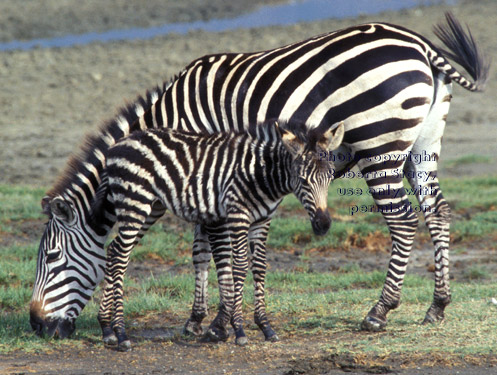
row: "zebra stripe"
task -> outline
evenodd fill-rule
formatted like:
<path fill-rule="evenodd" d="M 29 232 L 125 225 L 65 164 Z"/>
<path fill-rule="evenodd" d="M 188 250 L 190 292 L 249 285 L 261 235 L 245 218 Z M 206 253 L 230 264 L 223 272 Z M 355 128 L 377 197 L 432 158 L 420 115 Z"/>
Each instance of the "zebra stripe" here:
<path fill-rule="evenodd" d="M 390 190 L 393 194 L 373 196 L 389 227 L 392 238 L 392 253 L 385 286 L 378 302 L 368 314 L 362 325 L 364 329 L 379 330 L 385 328 L 388 311 L 399 304 L 400 292 L 417 222 L 415 213 L 408 210 L 408 200 L 398 171 L 409 173 L 409 183 L 420 191 L 430 188 L 433 193 L 417 195 L 418 201 L 430 209 L 423 213 L 435 247 L 436 266 L 434 300 L 425 317 L 426 322 L 442 320 L 445 306 L 450 302 L 448 247 L 450 211 L 438 185 L 437 164 L 451 96 L 452 81 L 471 91 L 482 91 L 488 76 L 489 64 L 470 34 L 466 32 L 452 14 L 448 13 L 444 24 L 438 25 L 437 34 L 450 52 L 443 52 L 423 37 L 402 27 L 383 23 L 373 23 L 351 27 L 271 50 L 254 53 L 237 53 L 210 55 L 193 61 L 171 82 L 149 93 L 127 108 L 90 138 L 80 154 L 71 161 L 61 178 L 49 192 L 43 206 L 57 225 L 47 225 L 44 238 L 65 237 L 61 254 L 66 260 L 66 267 L 53 267 L 46 263 L 48 252 L 53 251 L 49 240 L 41 240 L 37 268 L 38 276 L 32 301 L 32 326 L 40 333 L 49 321 L 56 325 L 74 321 L 64 309 L 46 310 L 45 305 L 45 291 L 51 288 L 62 295 L 71 288 L 61 280 L 55 288 L 50 275 L 60 275 L 61 279 L 79 275 L 65 269 L 73 266 L 71 254 L 91 251 L 104 256 L 96 244 L 105 242 L 113 223 L 112 205 L 104 201 L 104 220 L 94 220 L 90 204 L 99 194 L 106 149 L 118 140 L 138 130 L 161 127 L 207 133 L 242 129 L 249 124 L 275 119 L 305 124 L 306 129 L 324 128 L 344 120 L 345 132 L 344 141 L 339 153 L 352 156 L 336 166 L 336 176 L 342 176 L 354 163 L 358 166 L 370 188 L 378 192 Z M 210 252 L 205 232 L 199 227 L 195 237 L 194 261 L 199 283 L 206 272 Z M 67 221 L 67 216 L 57 211 L 56 201 L 63 204 L 77 221 L 75 226 Z M 463 77 L 450 63 L 446 56 L 457 62 L 471 75 L 473 83 Z M 141 235 L 161 216 L 161 207 L 156 207 L 153 217 L 148 218 Z M 416 164 L 402 156 L 425 153 L 431 157 Z M 188 327 L 194 326 L 194 331 L 201 330 L 192 314 Z M 202 306 L 194 306 L 192 310 L 199 316 L 203 315 Z M 82 237 L 87 238 L 88 248 L 82 246 Z M 64 336 L 67 332 L 63 325 L 58 334 Z M 205 301 L 204 297 L 196 296 L 194 301 Z M 103 267 L 102 260 L 97 260 L 96 267 Z M 422 175 L 432 176 L 427 182 Z M 202 285 L 195 290 L 205 290 Z"/>
<path fill-rule="evenodd" d="M 113 204 L 117 220 L 117 237 L 109 244 L 104 290 L 99 317 L 106 344 L 117 342 L 121 350 L 128 350 L 131 344 L 125 333 L 123 316 L 122 283 L 131 252 L 155 205 L 159 204 L 179 217 L 205 227 L 217 268 L 222 307 L 209 328 L 208 337 L 217 341 L 228 338 L 226 326 L 231 320 L 240 344 L 244 343 L 246 338 L 241 323 L 241 316 L 231 313 L 241 310 L 242 299 L 243 285 L 248 267 L 247 250 L 249 239 L 254 251 L 263 251 L 270 219 L 285 194 L 293 192 L 308 212 L 316 234 L 325 234 L 331 223 L 326 204 L 328 188 L 331 178 L 330 170 L 335 164 L 318 158 L 316 153 L 323 153 L 338 146 L 342 139 L 338 135 L 332 142 L 331 138 L 342 126 L 318 136 L 319 142 L 308 142 L 306 132 L 299 138 L 291 132 L 270 124 L 264 124 L 252 128 L 252 132 L 204 135 L 169 130 L 151 130 L 147 132 L 136 132 L 108 149 L 105 172 L 108 198 Z M 262 273 L 265 269 L 265 262 L 254 266 Z M 258 322 L 265 330 L 268 325 L 267 318 Z M 259 295 L 255 298 L 259 304 L 263 303 L 263 296 Z M 264 280 L 258 279 L 257 283 L 263 284 Z M 230 262 L 233 255 L 233 268 Z"/>

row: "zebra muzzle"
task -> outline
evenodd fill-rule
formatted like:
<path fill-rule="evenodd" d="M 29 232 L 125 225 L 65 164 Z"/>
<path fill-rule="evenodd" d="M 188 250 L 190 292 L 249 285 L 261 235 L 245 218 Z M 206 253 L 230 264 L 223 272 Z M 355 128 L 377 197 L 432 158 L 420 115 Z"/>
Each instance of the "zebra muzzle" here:
<path fill-rule="evenodd" d="M 313 218 L 311 221 L 312 227 L 315 234 L 319 236 L 321 235 L 325 235 L 328 231 L 331 225 L 331 218 L 329 212 L 326 210 L 321 209 L 317 209 Z"/>
<path fill-rule="evenodd" d="M 39 336 L 44 336 L 45 334 L 49 337 L 54 337 L 62 339 L 67 337 L 73 333 L 75 329 L 75 321 L 72 319 L 48 319 L 44 318 L 39 314 L 39 310 L 31 307 L 30 312 L 30 324 L 33 330 Z"/>

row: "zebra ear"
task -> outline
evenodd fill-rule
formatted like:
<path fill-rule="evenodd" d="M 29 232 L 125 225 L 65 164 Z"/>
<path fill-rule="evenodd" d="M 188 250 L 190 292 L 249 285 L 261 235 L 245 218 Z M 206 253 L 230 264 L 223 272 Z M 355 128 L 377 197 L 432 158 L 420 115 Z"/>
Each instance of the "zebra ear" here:
<path fill-rule="evenodd" d="M 281 136 L 281 139 L 285 147 L 291 154 L 296 155 L 303 153 L 305 146 L 303 142 L 296 136 L 291 132 L 279 126 L 276 121 L 275 125 Z"/>
<path fill-rule="evenodd" d="M 67 201 L 59 197 L 51 199 L 50 205 L 50 209 L 52 214 L 58 218 L 70 224 L 74 221 L 74 214 L 73 210 Z"/>
<path fill-rule="evenodd" d="M 48 196 L 44 196 L 41 201 L 42 211 L 42 213 L 48 216 L 51 216 L 51 211 L 50 204 L 51 198 Z"/>
<path fill-rule="evenodd" d="M 325 150 L 332 151 L 338 148 L 343 141 L 344 133 L 344 123 L 343 121 L 337 124 L 336 124 L 326 131 L 318 142 L 318 145 Z"/>

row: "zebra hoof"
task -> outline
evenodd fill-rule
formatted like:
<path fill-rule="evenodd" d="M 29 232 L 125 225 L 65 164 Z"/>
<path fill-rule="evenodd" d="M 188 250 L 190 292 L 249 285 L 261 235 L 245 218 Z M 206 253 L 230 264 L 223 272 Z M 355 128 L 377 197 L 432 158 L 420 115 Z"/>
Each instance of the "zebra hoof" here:
<path fill-rule="evenodd" d="M 270 336 L 266 336 L 265 341 L 270 342 L 276 342 L 280 341 L 280 340 L 278 336 L 274 331 L 273 334 Z"/>
<path fill-rule="evenodd" d="M 235 341 L 236 345 L 243 346 L 247 345 L 248 343 L 248 338 L 245 336 L 240 336 L 242 337 L 237 337 Z"/>
<path fill-rule="evenodd" d="M 103 338 L 104 345 L 107 346 L 115 346 L 118 344 L 118 340 L 115 334 L 112 333 L 112 334 Z"/>
<path fill-rule="evenodd" d="M 387 323 L 386 322 L 376 318 L 369 316 L 367 316 L 363 321 L 361 324 L 361 330 L 366 331 L 373 332 L 377 332 L 384 331 L 386 327 Z"/>
<path fill-rule="evenodd" d="M 244 331 L 243 327 L 240 326 L 239 328 L 234 328 L 235 337 L 235 341 L 236 345 L 243 346 L 247 345 L 248 341 L 248 339 Z"/>
<path fill-rule="evenodd" d="M 428 311 L 422 323 L 423 325 L 439 323 L 443 321 L 444 319 L 444 313 L 443 311 L 437 312 L 439 313 L 434 313 L 430 311 Z"/>
<path fill-rule="evenodd" d="M 444 299 L 439 299 L 434 301 L 428 310 L 422 323 L 423 324 L 430 324 L 442 322 L 444 319 L 444 310 L 446 306 L 450 303 L 450 296 Z"/>
<path fill-rule="evenodd" d="M 200 337 L 204 334 L 203 328 L 199 322 L 196 322 L 192 320 L 188 319 L 183 329 L 183 334 L 187 336 Z"/>
<path fill-rule="evenodd" d="M 269 328 L 263 329 L 263 332 L 265 337 L 265 341 L 271 342 L 275 342 L 279 341 L 279 338 L 275 331 L 270 327 Z"/>
<path fill-rule="evenodd" d="M 121 352 L 126 352 L 131 351 L 132 347 L 131 345 L 131 341 L 128 339 L 118 344 L 117 350 Z"/>
<path fill-rule="evenodd" d="M 229 335 L 227 331 L 219 330 L 215 328 L 210 327 L 203 336 L 202 338 L 202 342 L 210 342 L 215 343 L 225 341 L 227 341 Z"/>

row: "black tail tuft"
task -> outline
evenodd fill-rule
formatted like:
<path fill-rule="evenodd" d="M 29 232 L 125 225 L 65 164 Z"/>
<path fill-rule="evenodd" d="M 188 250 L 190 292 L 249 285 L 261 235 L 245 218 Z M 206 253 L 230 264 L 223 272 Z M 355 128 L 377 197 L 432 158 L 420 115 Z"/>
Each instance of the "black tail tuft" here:
<path fill-rule="evenodd" d="M 451 12 L 446 12 L 446 18 L 447 24 L 439 24 L 434 27 L 434 34 L 444 43 L 448 50 L 442 49 L 441 50 L 445 56 L 451 59 L 460 65 L 470 74 L 474 81 L 474 91 L 483 91 L 489 76 L 490 63 L 491 61 L 481 50 L 474 39 L 467 25 L 466 24 L 467 32 L 465 31 L 460 23 Z"/>

